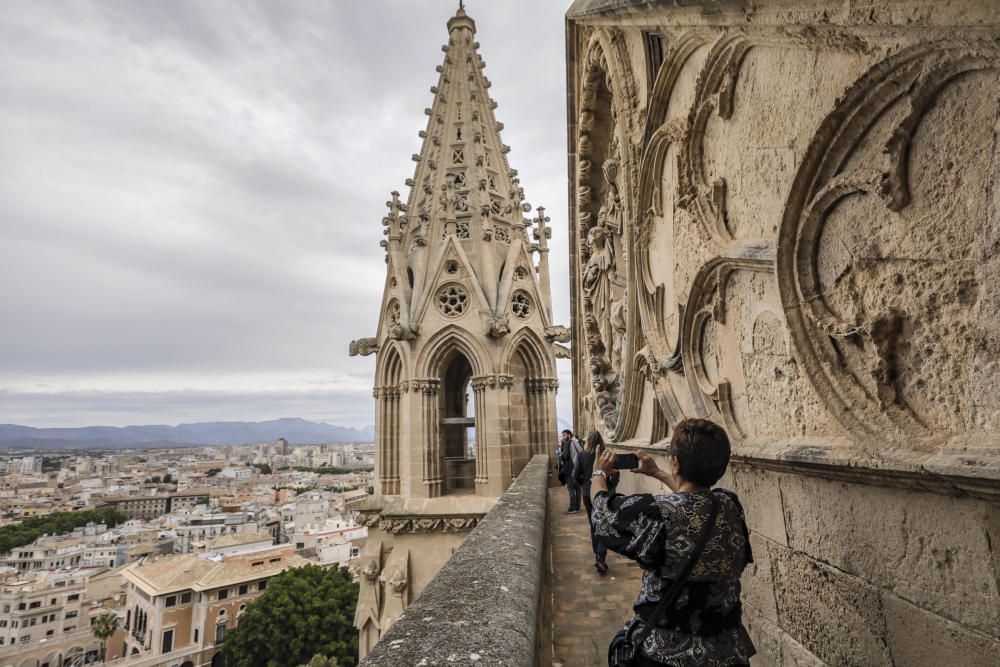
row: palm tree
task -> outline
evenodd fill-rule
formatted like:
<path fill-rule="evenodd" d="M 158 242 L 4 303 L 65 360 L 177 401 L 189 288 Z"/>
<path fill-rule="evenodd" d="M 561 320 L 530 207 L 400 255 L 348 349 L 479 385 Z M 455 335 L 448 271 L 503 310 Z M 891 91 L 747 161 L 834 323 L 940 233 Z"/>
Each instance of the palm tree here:
<path fill-rule="evenodd" d="M 117 631 L 120 621 L 118 615 L 112 612 L 105 612 L 96 617 L 92 624 L 92 632 L 95 637 L 101 641 L 101 661 L 106 662 L 106 645 L 108 640 Z"/>

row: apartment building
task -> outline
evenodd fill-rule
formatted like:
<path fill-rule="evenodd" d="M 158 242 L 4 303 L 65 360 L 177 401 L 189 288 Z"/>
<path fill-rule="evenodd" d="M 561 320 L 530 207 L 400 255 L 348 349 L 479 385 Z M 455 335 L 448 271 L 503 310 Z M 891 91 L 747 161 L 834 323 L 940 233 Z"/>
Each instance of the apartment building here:
<path fill-rule="evenodd" d="M 210 505 L 211 493 L 207 490 L 199 490 L 189 489 L 182 492 L 162 495 L 114 496 L 106 498 L 104 504 L 117 510 L 130 519 L 153 519 L 179 509 L 191 509 L 199 505 Z"/>
<path fill-rule="evenodd" d="M 224 553 L 195 554 L 179 554 L 157 558 L 128 566 L 123 571 L 126 587 L 125 654 L 155 657 L 173 652 L 212 647 L 221 644 L 227 632 L 235 628 L 243 610 L 265 590 L 270 579 L 288 569 L 309 564 L 308 560 L 296 555 L 291 545 L 274 546 L 266 545 L 261 548 Z"/>
<path fill-rule="evenodd" d="M 9 567 L 21 571 L 46 571 L 66 567 L 81 566 L 88 549 L 86 541 L 82 537 L 73 536 L 56 538 L 48 537 L 39 538 L 33 543 L 17 548 L 6 554 L 0 555 L 0 565 Z"/>
<path fill-rule="evenodd" d="M 0 667 L 54 667 L 96 663 L 100 644 L 93 634 L 91 624 L 96 617 L 105 612 L 118 613 L 116 606 L 125 603 L 119 571 L 105 568 L 64 568 L 56 571 L 30 572 L 15 571 L 11 568 L 0 568 Z M 120 656 L 109 644 L 109 660 Z M 113 642 L 120 648 L 123 642 L 116 635 Z"/>
<path fill-rule="evenodd" d="M 324 567 L 332 565 L 348 566 L 357 558 L 366 541 L 368 528 L 351 523 L 329 520 L 323 525 L 297 528 L 291 536 L 291 543 L 295 545 L 297 553 Z"/>
<path fill-rule="evenodd" d="M 214 512 L 205 514 L 193 513 L 172 517 L 168 531 L 174 535 L 174 553 L 190 553 L 204 549 L 208 542 L 223 535 L 227 535 L 257 532 L 258 526 L 252 515 L 239 510 L 239 512 Z"/>

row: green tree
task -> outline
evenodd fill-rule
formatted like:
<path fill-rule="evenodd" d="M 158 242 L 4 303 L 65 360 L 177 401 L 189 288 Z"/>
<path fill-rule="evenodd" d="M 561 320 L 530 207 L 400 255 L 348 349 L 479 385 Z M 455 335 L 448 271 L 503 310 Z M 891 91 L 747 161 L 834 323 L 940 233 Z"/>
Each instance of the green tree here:
<path fill-rule="evenodd" d="M 217 475 L 217 474 L 221 472 L 221 468 L 211 468 L 206 471 L 206 475 L 209 477 L 213 477 Z"/>
<path fill-rule="evenodd" d="M 105 612 L 96 617 L 92 624 L 92 633 L 101 643 L 101 650 L 100 654 L 102 662 L 106 660 L 106 647 L 108 639 L 112 637 L 119 627 L 119 618 L 115 613 L 109 612 Z"/>
<path fill-rule="evenodd" d="M 308 663 L 298 666 L 301 667 L 340 667 L 340 663 L 336 659 L 327 657 L 322 655 L 315 655 Z"/>
<path fill-rule="evenodd" d="M 323 569 L 313 564 L 286 571 L 270 580 L 264 593 L 246 609 L 235 630 L 226 637 L 224 648 L 227 667 L 280 667 L 303 664 L 318 656 L 330 657 L 338 667 L 351 667 L 357 663 L 358 635 L 353 625 L 358 589 L 346 568 Z"/>
<path fill-rule="evenodd" d="M 263 475 L 272 475 L 272 470 L 270 465 L 265 463 L 256 463 L 252 465 Z"/>
<path fill-rule="evenodd" d="M 103 507 L 96 509 L 53 513 L 45 516 L 28 518 L 19 523 L 0 527 L 0 554 L 7 553 L 15 548 L 29 544 L 43 534 L 56 535 L 64 534 L 89 523 L 102 524 L 113 527 L 125 521 L 125 515 L 109 507 Z"/>

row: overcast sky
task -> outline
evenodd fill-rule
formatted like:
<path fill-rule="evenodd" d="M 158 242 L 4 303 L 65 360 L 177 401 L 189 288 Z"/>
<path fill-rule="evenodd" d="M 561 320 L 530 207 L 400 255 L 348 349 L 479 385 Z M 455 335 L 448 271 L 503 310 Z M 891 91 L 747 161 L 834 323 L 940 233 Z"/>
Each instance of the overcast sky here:
<path fill-rule="evenodd" d="M 380 223 L 388 193 L 412 175 L 425 115 L 456 0 L 257 0 L 132 0 L 96 2 L 5 0 L 0 24 L 0 422 L 42 426 L 116 425 L 298 417 L 350 426 L 373 424 L 372 379 L 375 358 L 348 358 L 349 340 L 374 335 L 385 269 Z M 552 252 L 555 320 L 568 325 L 565 127 L 564 3 L 556 0 L 469 0 L 504 135 L 529 202 L 546 206 L 554 229 Z M 570 415 L 569 365 L 561 361 L 560 417 Z"/>

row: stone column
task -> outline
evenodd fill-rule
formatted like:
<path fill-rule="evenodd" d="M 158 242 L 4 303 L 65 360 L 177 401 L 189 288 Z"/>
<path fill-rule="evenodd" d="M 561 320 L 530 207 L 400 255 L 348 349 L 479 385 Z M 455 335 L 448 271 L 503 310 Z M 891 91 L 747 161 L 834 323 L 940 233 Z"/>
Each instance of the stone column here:
<path fill-rule="evenodd" d="M 495 488 L 497 497 L 505 491 L 506 485 L 512 477 L 512 458 L 510 430 L 509 426 L 510 414 L 510 391 L 514 380 L 513 376 L 504 374 L 497 374 L 497 387 L 498 398 L 497 402 L 500 407 L 500 419 L 502 425 L 499 436 L 500 454 L 498 462 L 499 473 L 497 480 L 499 486 Z"/>
<path fill-rule="evenodd" d="M 386 437 L 385 408 L 385 401 L 382 387 L 374 386 L 372 394 L 376 402 L 375 420 L 376 446 L 376 489 L 381 494 L 386 494 L 387 462 L 387 454 L 385 444 Z"/>
<path fill-rule="evenodd" d="M 496 376 L 489 375 L 473 377 L 471 383 L 474 392 L 475 402 L 476 473 L 475 480 L 478 495 L 484 495 L 483 491 L 489 480 L 489 451 L 487 433 L 487 421 L 486 398 L 488 390 L 493 390 L 496 386 Z"/>
<path fill-rule="evenodd" d="M 380 434 L 380 447 L 383 454 L 384 462 L 381 467 L 384 475 L 381 479 L 382 493 L 386 495 L 394 495 L 399 494 L 399 467 L 400 445 L 399 436 L 400 390 L 400 386 L 383 387 L 381 403 L 382 427 Z"/>
<path fill-rule="evenodd" d="M 426 497 L 437 497 L 441 495 L 442 480 L 440 467 L 441 466 L 440 419 L 439 396 L 440 380 L 433 378 L 413 381 L 411 386 L 414 390 L 419 392 L 421 402 L 423 467 L 422 476 Z"/>

